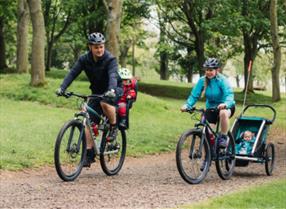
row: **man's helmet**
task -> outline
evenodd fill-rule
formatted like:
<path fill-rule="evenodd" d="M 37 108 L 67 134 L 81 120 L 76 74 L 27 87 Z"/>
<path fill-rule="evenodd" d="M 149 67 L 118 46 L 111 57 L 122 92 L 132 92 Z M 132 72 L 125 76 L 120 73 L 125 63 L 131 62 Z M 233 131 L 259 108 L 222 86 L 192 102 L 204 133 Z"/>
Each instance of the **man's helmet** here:
<path fill-rule="evenodd" d="M 131 79 L 133 77 L 129 69 L 125 68 L 120 68 L 119 70 L 119 74 L 122 79 Z"/>
<path fill-rule="evenodd" d="M 208 68 L 215 69 L 220 67 L 220 63 L 218 59 L 214 58 L 209 58 L 204 62 L 203 66 L 204 68 Z"/>
<path fill-rule="evenodd" d="M 91 33 L 88 37 L 88 43 L 91 44 L 103 44 L 105 43 L 105 39 L 104 35 L 98 32 L 94 32 L 96 33 Z"/>

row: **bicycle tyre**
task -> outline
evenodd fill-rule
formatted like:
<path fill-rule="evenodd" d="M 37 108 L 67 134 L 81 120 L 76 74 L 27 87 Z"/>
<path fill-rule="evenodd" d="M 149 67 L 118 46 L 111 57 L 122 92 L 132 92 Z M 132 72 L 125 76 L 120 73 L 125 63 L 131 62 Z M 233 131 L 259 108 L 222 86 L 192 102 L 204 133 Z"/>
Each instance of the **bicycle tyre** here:
<path fill-rule="evenodd" d="M 221 149 L 217 147 L 216 150 L 217 159 L 215 161 L 216 169 L 218 174 L 221 179 L 226 180 L 230 179 L 233 173 L 235 165 L 235 143 L 232 135 L 229 131 L 228 133 L 229 141 L 227 148 L 223 149 Z"/>
<path fill-rule="evenodd" d="M 81 172 L 83 165 L 83 160 L 86 154 L 86 141 L 84 131 L 84 127 L 81 121 L 75 119 L 69 121 L 64 124 L 59 133 L 56 140 L 54 152 L 54 162 L 57 173 L 60 178 L 65 181 L 73 181 L 78 177 Z M 73 142 L 74 136 L 78 138 Z M 68 139 L 65 137 L 69 134 Z M 77 149 L 79 143 L 79 151 Z M 66 143 L 67 140 L 67 145 Z"/>
<path fill-rule="evenodd" d="M 265 159 L 265 166 L 266 174 L 269 176 L 271 176 L 274 168 L 275 162 L 275 148 L 273 143 L 268 143 L 270 144 L 266 144 L 268 145 L 266 146 L 264 155 Z"/>
<path fill-rule="evenodd" d="M 116 175 L 121 169 L 123 165 L 125 159 L 126 151 L 126 145 L 127 143 L 126 134 L 125 130 L 119 130 L 118 134 L 116 138 L 113 142 L 108 142 L 106 141 L 106 137 L 108 134 L 108 132 L 104 132 L 102 137 L 102 141 L 100 149 L 100 161 L 101 167 L 104 173 L 109 176 Z"/>
<path fill-rule="evenodd" d="M 202 182 L 206 177 L 209 170 L 211 159 L 211 154 L 209 145 L 208 141 L 202 138 L 202 130 L 194 129 L 187 131 L 181 135 L 177 144 L 176 151 L 176 162 L 178 171 L 181 176 L 187 183 L 192 184 L 198 184 Z M 203 154 L 200 154 L 198 150 L 193 150 L 198 147 L 201 140 L 203 140 Z M 194 149 L 190 152 L 191 147 L 191 143 L 194 143 Z M 202 161 L 201 162 L 199 167 L 198 161 Z M 204 165 L 202 170 L 202 165 Z M 195 143 L 198 142 L 198 144 Z"/>

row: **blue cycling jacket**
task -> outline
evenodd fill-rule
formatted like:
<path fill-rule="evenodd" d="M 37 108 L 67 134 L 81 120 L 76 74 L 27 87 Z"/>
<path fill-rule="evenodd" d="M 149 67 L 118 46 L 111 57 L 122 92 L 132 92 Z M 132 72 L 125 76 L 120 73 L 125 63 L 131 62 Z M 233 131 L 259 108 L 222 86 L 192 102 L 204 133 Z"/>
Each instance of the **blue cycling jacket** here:
<path fill-rule="evenodd" d="M 221 74 L 217 74 L 214 78 L 210 79 L 210 81 L 206 89 L 205 95 L 206 97 L 206 107 L 207 109 L 212 108 L 216 108 L 219 104 L 223 103 L 226 104 L 226 108 L 230 108 L 234 106 L 235 105 L 234 96 L 232 89 L 226 77 Z M 204 85 L 206 77 L 204 76 L 199 79 L 199 80 L 197 84 L 196 84 L 187 100 L 187 104 L 186 102 L 188 108 L 192 108 L 198 100 L 200 97 L 204 88 Z"/>

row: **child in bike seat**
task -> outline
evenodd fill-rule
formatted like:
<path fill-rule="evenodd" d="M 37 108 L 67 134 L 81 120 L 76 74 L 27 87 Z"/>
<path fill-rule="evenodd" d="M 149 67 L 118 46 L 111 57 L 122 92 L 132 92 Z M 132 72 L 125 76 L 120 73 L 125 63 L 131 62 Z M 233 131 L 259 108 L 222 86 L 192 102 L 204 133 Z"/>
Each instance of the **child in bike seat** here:
<path fill-rule="evenodd" d="M 239 154 L 250 154 L 254 143 L 255 142 L 255 138 L 254 133 L 248 130 L 244 132 L 243 131 L 241 138 L 240 143 L 236 144 L 236 153 Z"/>
<path fill-rule="evenodd" d="M 138 90 L 137 84 L 137 80 L 134 78 L 133 77 L 130 71 L 126 68 L 123 68 L 119 69 L 119 74 L 123 82 L 123 91 L 124 91 L 123 95 L 120 99 L 118 103 L 119 124 L 119 127 L 124 129 L 128 128 L 129 109 L 132 107 L 133 102 L 135 102 L 137 97 L 137 88 Z"/>

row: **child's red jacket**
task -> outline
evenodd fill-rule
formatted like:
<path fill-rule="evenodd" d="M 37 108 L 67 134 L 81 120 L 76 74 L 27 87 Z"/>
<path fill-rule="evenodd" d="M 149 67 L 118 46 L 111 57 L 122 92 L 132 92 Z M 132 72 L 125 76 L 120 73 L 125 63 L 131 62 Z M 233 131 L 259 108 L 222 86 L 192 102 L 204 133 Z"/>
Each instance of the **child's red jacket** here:
<path fill-rule="evenodd" d="M 136 100 L 137 92 L 136 94 L 136 90 L 137 86 L 136 88 L 137 80 L 135 79 L 131 79 L 131 83 L 127 85 L 123 85 L 123 88 L 124 92 L 122 97 L 120 98 L 119 103 L 122 102 L 126 103 L 127 98 L 128 94 L 130 96 L 132 100 Z"/>

